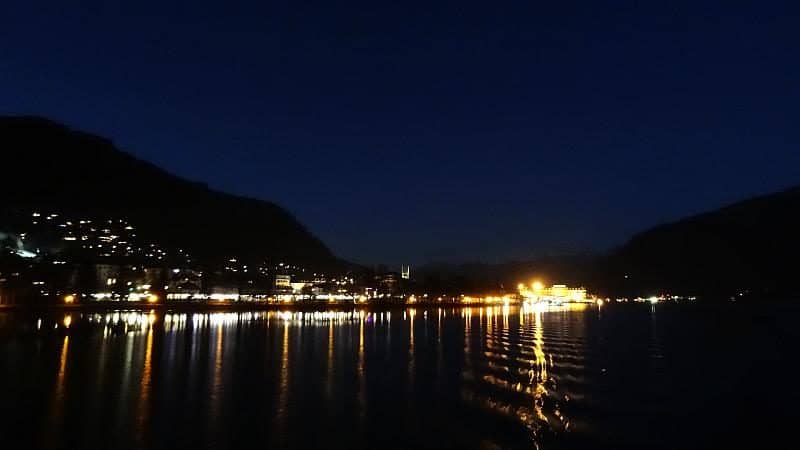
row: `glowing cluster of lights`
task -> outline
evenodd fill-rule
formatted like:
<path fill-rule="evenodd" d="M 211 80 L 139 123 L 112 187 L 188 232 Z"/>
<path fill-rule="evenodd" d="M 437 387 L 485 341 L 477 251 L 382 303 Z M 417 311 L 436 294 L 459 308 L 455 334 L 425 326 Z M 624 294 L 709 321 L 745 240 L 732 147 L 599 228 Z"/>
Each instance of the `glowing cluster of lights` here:
<path fill-rule="evenodd" d="M 547 288 L 541 281 L 535 280 L 529 286 L 522 283 L 518 284 L 518 292 L 525 302 L 532 303 L 546 302 L 553 303 L 582 302 L 591 302 L 592 300 L 587 298 L 586 291 L 584 288 L 573 288 L 560 284 L 555 284 Z"/>

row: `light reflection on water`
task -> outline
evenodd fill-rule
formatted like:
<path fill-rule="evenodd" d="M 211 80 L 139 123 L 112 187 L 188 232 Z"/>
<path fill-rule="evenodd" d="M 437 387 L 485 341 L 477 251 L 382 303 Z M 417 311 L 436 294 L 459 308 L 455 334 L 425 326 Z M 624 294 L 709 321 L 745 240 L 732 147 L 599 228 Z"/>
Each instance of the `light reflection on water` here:
<path fill-rule="evenodd" d="M 478 308 L 476 318 L 474 308 L 464 308 L 461 313 L 465 321 L 465 353 L 469 355 L 463 377 L 465 383 L 462 396 L 466 401 L 517 421 L 528 431 L 532 445 L 538 448 L 541 433 L 565 432 L 569 430 L 569 421 L 562 406 L 570 396 L 558 389 L 557 378 L 547 371 L 554 366 L 553 356 L 546 353 L 542 315 L 546 314 L 583 313 L 587 305 L 571 305 L 555 306 L 541 305 L 527 306 L 514 309 L 515 315 L 509 306 Z M 583 329 L 568 329 L 573 336 L 583 336 Z M 579 322 L 578 328 L 584 325 Z"/>
<path fill-rule="evenodd" d="M 111 443 L 120 448 L 253 448 L 257 447 L 396 448 L 580 448 L 587 445 L 610 446 L 620 440 L 651 445 L 662 430 L 652 418 L 662 414 L 642 405 L 641 398 L 658 399 L 664 408 L 679 407 L 662 397 L 688 368 L 696 369 L 697 359 L 670 366 L 666 358 L 680 356 L 669 344 L 677 339 L 665 332 L 658 308 L 616 316 L 595 306 L 571 305 L 563 306 L 505 306 L 367 311 L 136 312 L 80 313 L 8 316 L 3 322 L 0 355 L 5 361 L 0 382 L 20 388 L 10 393 L 10 404 L 22 405 L 20 410 L 3 409 L 3 428 L 16 423 L 27 433 L 32 448 L 105 448 Z M 636 411 L 642 417 L 613 418 Z M 41 387 L 50 378 L 50 390 Z"/>

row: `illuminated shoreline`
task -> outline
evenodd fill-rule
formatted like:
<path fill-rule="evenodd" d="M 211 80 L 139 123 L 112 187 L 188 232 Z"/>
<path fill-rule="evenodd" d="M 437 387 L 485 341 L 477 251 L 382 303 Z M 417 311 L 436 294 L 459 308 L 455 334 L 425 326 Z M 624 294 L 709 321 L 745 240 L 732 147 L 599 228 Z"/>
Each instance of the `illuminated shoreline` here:
<path fill-rule="evenodd" d="M 101 301 L 86 303 L 60 304 L 26 304 L 0 305 L 0 311 L 29 311 L 44 310 L 67 311 L 152 310 L 164 311 L 175 310 L 183 310 L 187 311 L 198 310 L 239 310 L 243 311 L 252 310 L 349 310 L 357 309 L 372 310 L 387 310 L 413 308 L 420 308 L 424 309 L 448 307 L 459 308 L 482 307 L 501 307 L 505 306 L 522 308 L 535 307 L 556 307 L 572 305 L 591 305 L 591 303 L 571 303 L 555 304 L 541 303 L 532 305 L 518 301 L 505 303 L 491 302 L 453 302 L 421 301 L 409 303 L 400 300 L 394 301 L 357 303 L 295 302 L 273 302 L 217 301 L 187 302 L 173 301 L 165 303 L 152 303 L 117 301 Z"/>

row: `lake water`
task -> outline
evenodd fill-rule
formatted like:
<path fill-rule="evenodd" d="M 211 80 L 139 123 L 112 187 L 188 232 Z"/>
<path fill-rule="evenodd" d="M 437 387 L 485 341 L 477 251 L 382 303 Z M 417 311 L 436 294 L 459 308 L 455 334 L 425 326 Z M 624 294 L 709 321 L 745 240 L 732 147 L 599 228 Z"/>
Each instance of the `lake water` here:
<path fill-rule="evenodd" d="M 144 449 L 238 449 L 257 448 L 342 449 L 721 448 L 794 447 L 798 399 L 796 306 L 612 305 L 566 308 L 520 308 L 512 307 L 397 309 L 392 311 L 167 313 L 163 312 L 2 312 L 0 316 L 0 434 L 5 448 Z"/>

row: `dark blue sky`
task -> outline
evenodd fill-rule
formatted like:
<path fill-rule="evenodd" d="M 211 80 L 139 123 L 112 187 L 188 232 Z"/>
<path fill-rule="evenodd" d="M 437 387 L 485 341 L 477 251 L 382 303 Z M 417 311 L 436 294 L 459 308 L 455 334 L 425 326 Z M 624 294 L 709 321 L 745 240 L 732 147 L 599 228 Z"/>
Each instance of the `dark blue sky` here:
<path fill-rule="evenodd" d="M 800 183 L 800 9 L 795 2 L 597 2 L 469 1 L 373 2 L 304 1 L 256 2 L 246 6 L 229 6 L 227 2 L 179 1 L 180 7 L 130 2 L 122 7 L 100 2 L 3 2 L 0 6 L 0 113 L 41 114 L 111 138 L 120 146 L 175 173 L 225 191 L 271 200 L 288 208 L 339 255 L 359 262 L 500 261 L 537 255 L 610 248 L 644 227 Z"/>

